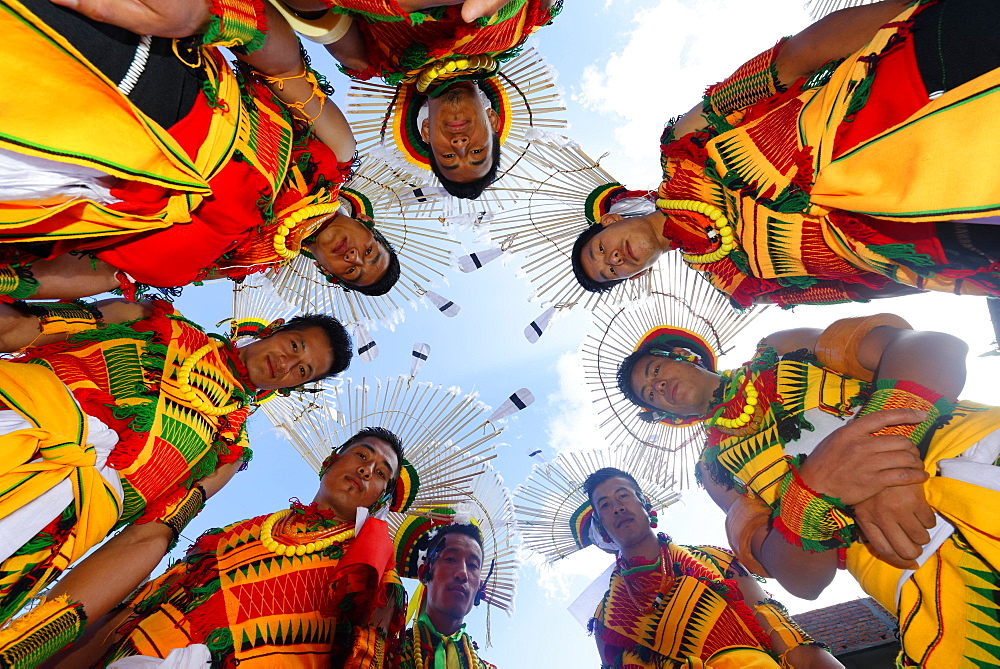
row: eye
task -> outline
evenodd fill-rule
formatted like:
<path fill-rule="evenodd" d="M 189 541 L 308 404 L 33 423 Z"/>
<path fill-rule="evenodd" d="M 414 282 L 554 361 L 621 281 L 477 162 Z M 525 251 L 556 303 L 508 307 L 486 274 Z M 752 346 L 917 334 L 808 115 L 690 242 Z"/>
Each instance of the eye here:
<path fill-rule="evenodd" d="M 362 460 L 366 460 L 368 459 L 366 454 L 364 452 L 360 451 L 357 451 L 358 455 Z"/>
<path fill-rule="evenodd" d="M 480 569 L 480 565 L 479 565 L 474 562 L 470 562 L 468 563 L 467 564 L 467 568 L 471 571 L 477 571 Z"/>
<path fill-rule="evenodd" d="M 306 376 L 306 369 L 303 365 L 299 367 L 300 375 L 303 378 L 307 377 Z"/>
<path fill-rule="evenodd" d="M 448 153 L 450 154 L 444 154 L 443 153 L 442 158 L 447 159 L 451 159 L 456 157 L 456 154 L 452 153 Z"/>
<path fill-rule="evenodd" d="M 658 366 L 654 367 L 653 374 L 654 378 L 656 375 L 657 377 L 660 370 L 660 365 L 656 365 Z"/>
<path fill-rule="evenodd" d="M 297 342 L 293 341 L 292 340 L 291 346 L 293 351 L 298 351 L 298 349 L 299 347 Z"/>
<path fill-rule="evenodd" d="M 609 267 L 609 273 L 613 276 L 617 276 L 617 272 L 615 268 L 613 267 Z"/>
<path fill-rule="evenodd" d="M 365 255 L 371 255 L 371 254 L 373 251 L 373 247 L 368 247 L 367 249 L 366 247 Z"/>
<path fill-rule="evenodd" d="M 351 267 L 346 270 L 345 275 L 348 276 L 352 276 L 356 271 L 356 267 Z"/>
<path fill-rule="evenodd" d="M 385 471 L 380 469 L 376 472 L 381 479 L 386 480 L 388 477 Z"/>
<path fill-rule="evenodd" d="M 603 244 L 600 244 L 599 242 L 598 247 L 599 252 L 603 254 L 604 253 L 604 249 Z"/>
<path fill-rule="evenodd" d="M 609 502 L 605 501 L 601 503 L 600 507 L 601 509 L 605 509 L 609 504 Z"/>
<path fill-rule="evenodd" d="M 654 395 L 652 390 L 650 390 L 648 394 L 648 398 L 651 402 L 653 399 Z"/>
<path fill-rule="evenodd" d="M 484 149 L 475 149 L 470 153 L 475 154 L 479 154 L 484 152 Z"/>

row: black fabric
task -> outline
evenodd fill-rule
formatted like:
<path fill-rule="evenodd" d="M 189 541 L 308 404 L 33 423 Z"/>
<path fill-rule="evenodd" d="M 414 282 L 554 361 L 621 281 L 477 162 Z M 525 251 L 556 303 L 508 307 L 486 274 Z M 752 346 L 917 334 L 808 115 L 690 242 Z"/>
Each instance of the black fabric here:
<path fill-rule="evenodd" d="M 959 267 L 978 267 L 1000 261 L 1000 225 L 970 224 L 959 221 L 936 224 L 937 235 L 949 263 Z"/>
<path fill-rule="evenodd" d="M 173 52 L 172 39 L 153 38 L 149 56 L 145 69 L 128 97 L 138 108 L 164 128 L 169 128 L 189 113 L 200 90 L 204 75 L 201 68 L 192 68 L 181 62 Z M 140 36 L 118 27 L 93 21 L 75 12 L 53 4 L 47 0 L 22 0 L 32 13 L 63 36 L 99 70 L 113 82 L 120 82 L 128 70 L 139 44 Z M 178 51 L 192 62 L 197 62 L 197 55 L 191 48 L 198 38 L 193 38 L 184 46 L 179 45 Z M 86 118 L 86 110 L 80 110 L 84 121 L 99 123 L 99 119 Z"/>
<path fill-rule="evenodd" d="M 1000 3 L 995 0 L 941 0 L 923 9 L 914 17 L 913 42 L 918 69 L 929 93 L 949 90 L 1000 66 Z"/>

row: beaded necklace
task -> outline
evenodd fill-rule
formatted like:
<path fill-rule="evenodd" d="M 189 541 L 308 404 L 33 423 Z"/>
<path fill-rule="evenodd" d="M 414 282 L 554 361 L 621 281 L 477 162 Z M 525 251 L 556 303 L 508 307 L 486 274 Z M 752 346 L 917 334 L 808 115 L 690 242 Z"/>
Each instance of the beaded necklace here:
<path fill-rule="evenodd" d="M 724 381 L 720 387 L 722 396 L 721 401 L 709 409 L 711 414 L 704 419 L 705 427 L 714 427 L 727 435 L 748 434 L 754 431 L 763 416 L 759 388 L 752 382 L 750 371 L 743 368 L 735 370 L 727 370 L 720 373 Z"/>
<path fill-rule="evenodd" d="M 328 214 L 332 215 L 336 213 L 340 206 L 338 201 L 329 203 L 309 205 L 294 212 L 285 218 L 277 228 L 273 238 L 273 246 L 276 253 L 282 258 L 286 260 L 294 259 L 299 253 L 287 248 L 287 238 L 289 234 L 298 224 L 307 219 Z M 314 222 L 299 239 L 307 238 L 320 225 L 326 222 L 330 216 Z"/>
<path fill-rule="evenodd" d="M 689 211 L 701 214 L 710 219 L 713 229 L 709 234 L 710 240 L 714 240 L 716 236 L 720 237 L 720 245 L 716 250 L 703 254 L 683 254 L 684 260 L 693 264 L 703 264 L 715 262 L 729 255 L 733 249 L 737 248 L 733 229 L 722 210 L 712 205 L 694 200 L 677 200 L 662 198 L 656 200 L 656 206 L 661 210 Z"/>
<path fill-rule="evenodd" d="M 455 57 L 438 60 L 426 66 L 420 70 L 415 82 L 416 89 L 421 93 L 425 93 L 433 87 L 452 79 L 476 74 L 480 72 L 487 73 L 495 73 L 499 67 L 496 60 L 490 56 L 483 54 L 464 57 Z"/>
<path fill-rule="evenodd" d="M 267 550 L 280 556 L 285 555 L 301 556 L 324 550 L 336 543 L 340 543 L 354 537 L 355 529 L 353 522 L 343 522 L 332 527 L 315 531 L 294 532 L 292 526 L 293 519 L 289 518 L 293 509 L 284 509 L 270 515 L 261 526 L 260 542 Z"/>
<path fill-rule="evenodd" d="M 424 669 L 425 665 L 423 659 L 423 641 L 424 635 L 421 631 L 425 625 L 430 627 L 429 622 L 424 624 L 425 612 L 417 620 L 412 628 L 413 636 L 413 655 L 416 669 Z M 476 657 L 470 643 L 469 637 L 460 630 L 458 633 L 460 637 L 456 646 L 464 655 L 468 667 L 473 669 L 477 667 Z M 428 629 L 426 633 L 427 646 L 433 650 L 432 640 L 435 633 Z M 443 644 L 446 638 L 438 632 L 437 636 L 441 637 Z M 431 668 L 438 669 L 432 661 Z M 452 634 L 452 643 L 454 639 Z"/>
<path fill-rule="evenodd" d="M 206 415 L 217 416 L 225 416 L 249 404 L 249 402 L 240 400 L 220 407 L 213 405 L 211 401 L 199 396 L 195 389 L 190 382 L 190 376 L 195 366 L 199 362 L 222 343 L 216 340 L 204 345 L 192 353 L 185 361 L 177 371 L 177 378 L 180 394 L 187 400 L 189 407 Z"/>

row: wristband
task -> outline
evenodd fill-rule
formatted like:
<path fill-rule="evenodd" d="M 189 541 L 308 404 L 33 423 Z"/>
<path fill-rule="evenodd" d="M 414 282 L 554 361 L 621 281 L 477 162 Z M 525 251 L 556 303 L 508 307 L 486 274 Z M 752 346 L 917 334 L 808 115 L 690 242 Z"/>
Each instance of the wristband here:
<path fill-rule="evenodd" d="M 797 624 L 783 605 L 773 599 L 767 599 L 753 607 L 756 613 L 763 617 L 773 632 L 777 633 L 786 646 L 786 652 L 797 646 L 816 643 L 811 636 L 807 633 Z"/>
<path fill-rule="evenodd" d="M 903 380 L 881 379 L 874 384 L 874 389 L 869 398 L 857 415 L 862 416 L 875 411 L 900 408 L 915 409 L 927 412 L 927 418 L 917 424 L 888 426 L 872 433 L 873 436 L 892 435 L 901 435 L 907 437 L 919 448 L 922 458 L 926 453 L 926 446 L 922 446 L 932 435 L 938 421 L 943 417 L 949 417 L 956 405 L 941 395 L 917 383 Z"/>
<path fill-rule="evenodd" d="M 211 22 L 202 40 L 203 45 L 221 47 L 241 47 L 247 53 L 254 51 L 262 46 L 266 37 L 267 26 L 264 6 L 261 0 L 211 0 Z"/>
<path fill-rule="evenodd" d="M 100 311 L 95 308 L 76 302 L 35 302 L 31 303 L 18 303 L 18 307 L 26 313 L 35 316 L 39 319 L 40 336 L 59 334 L 75 334 L 83 331 L 105 327 Z"/>
<path fill-rule="evenodd" d="M 17 300 L 29 298 L 36 293 L 39 285 L 38 281 L 34 279 L 28 266 L 17 263 L 13 263 L 0 268 L 0 294 Z"/>
<path fill-rule="evenodd" d="M 839 499 L 828 496 L 813 490 L 806 485 L 799 475 L 797 467 L 803 456 L 786 457 L 791 470 L 781 481 L 778 501 L 774 512 L 773 525 L 788 542 L 811 552 L 821 552 L 831 549 L 848 546 L 854 541 L 855 522 L 846 514 L 847 508 Z"/>
<path fill-rule="evenodd" d="M 756 56 L 742 65 L 729 77 L 723 81 L 708 87 L 705 94 L 704 105 L 705 111 L 723 118 L 731 113 L 781 92 L 783 88 L 778 80 L 775 64 L 777 54 L 786 39 L 782 39 L 772 48 Z"/>
<path fill-rule="evenodd" d="M 173 549 L 177 542 L 181 533 L 184 529 L 204 507 L 207 496 L 202 485 L 195 485 L 175 506 L 162 517 L 155 520 L 165 525 L 169 528 L 172 534 L 172 540 L 169 546 L 168 551 Z"/>
<path fill-rule="evenodd" d="M 82 604 L 70 599 L 67 595 L 51 600 L 42 600 L 38 606 L 13 621 L 7 628 L 0 632 L 0 668 L 13 668 L 36 667 L 56 653 L 75 642 L 81 635 L 86 625 L 86 616 Z"/>

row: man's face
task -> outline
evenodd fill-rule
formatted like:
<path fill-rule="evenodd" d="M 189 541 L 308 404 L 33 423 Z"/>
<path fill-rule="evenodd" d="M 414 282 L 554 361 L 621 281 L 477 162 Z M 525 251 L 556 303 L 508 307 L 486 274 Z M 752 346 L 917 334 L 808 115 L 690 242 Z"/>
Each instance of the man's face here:
<path fill-rule="evenodd" d="M 607 214 L 601 218 L 600 224 L 604 227 L 581 250 L 581 264 L 588 277 L 597 282 L 606 282 L 633 277 L 653 266 L 662 254 L 662 250 L 653 228 L 647 221 L 647 216 L 639 216 L 624 218 L 617 214 Z"/>
<path fill-rule="evenodd" d="M 719 376 L 699 366 L 688 362 L 650 355 L 646 355 L 639 359 L 632 371 L 630 378 L 631 389 L 648 404 L 680 416 L 700 416 L 707 412 L 708 406 L 719 383 Z"/>
<path fill-rule="evenodd" d="M 333 510 L 338 517 L 347 520 L 354 519 L 358 507 L 369 507 L 379 499 L 398 469 L 398 459 L 391 446 L 384 441 L 374 437 L 366 437 L 353 444 L 332 463 L 322 477 L 319 491 L 315 499 L 320 508 Z"/>
<path fill-rule="evenodd" d="M 326 373 L 333 365 L 333 354 L 329 339 L 320 327 L 313 326 L 301 329 L 285 330 L 253 342 L 239 349 L 240 359 L 247 368 L 250 380 L 257 389 L 270 390 L 293 387 L 312 380 Z"/>
<path fill-rule="evenodd" d="M 321 229 L 316 238 L 308 247 L 320 265 L 336 278 L 348 284 L 366 287 L 376 282 L 384 276 L 389 266 L 390 256 L 386 248 L 376 241 L 372 231 L 359 221 L 339 213 Z"/>
<path fill-rule="evenodd" d="M 493 135 L 499 128 L 499 118 L 493 109 L 486 109 L 475 84 L 468 81 L 453 85 L 439 96 L 430 100 L 428 104 L 428 116 L 421 125 L 421 135 L 424 141 L 429 144 L 438 167 L 447 179 L 462 183 L 474 181 L 486 175 L 492 164 Z"/>
<path fill-rule="evenodd" d="M 431 568 L 431 579 L 426 582 L 427 592 L 427 608 L 429 613 L 436 611 L 452 618 L 464 618 L 471 610 L 474 604 L 475 595 L 480 586 L 483 555 L 479 544 L 471 537 L 456 533 L 447 535 L 443 540 L 444 544 Z"/>
<path fill-rule="evenodd" d="M 625 548 L 638 544 L 652 533 L 648 515 L 641 502 L 633 483 L 625 478 L 613 477 L 603 482 L 596 487 L 591 498 L 597 517 L 605 531 L 620 547 Z"/>

